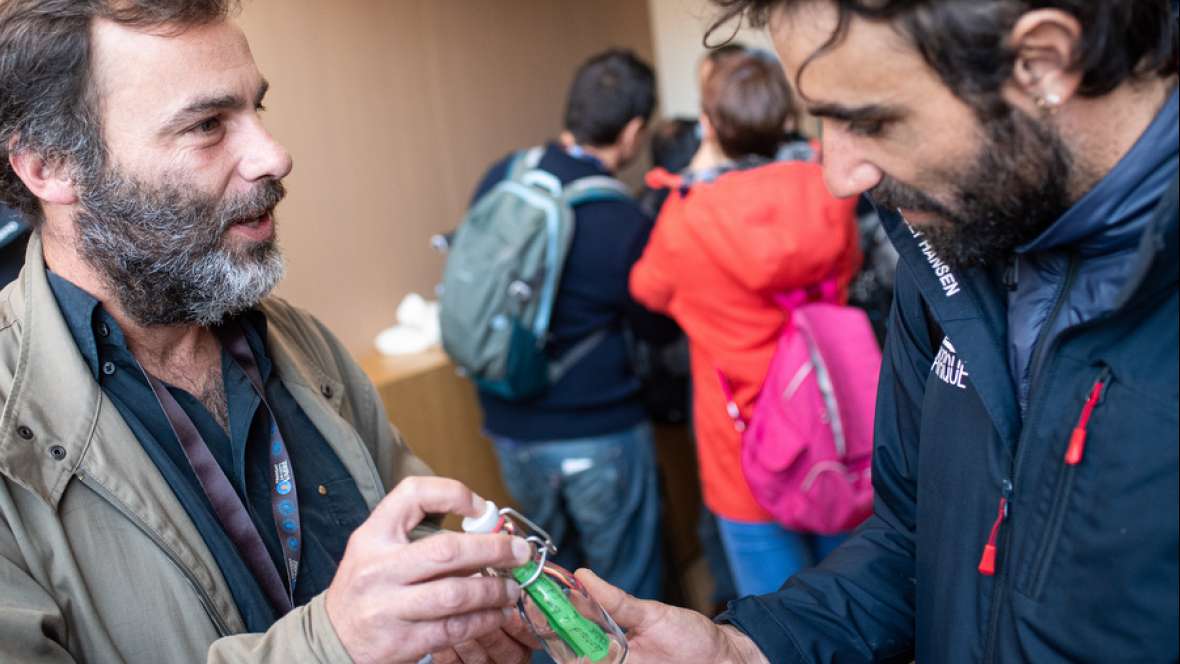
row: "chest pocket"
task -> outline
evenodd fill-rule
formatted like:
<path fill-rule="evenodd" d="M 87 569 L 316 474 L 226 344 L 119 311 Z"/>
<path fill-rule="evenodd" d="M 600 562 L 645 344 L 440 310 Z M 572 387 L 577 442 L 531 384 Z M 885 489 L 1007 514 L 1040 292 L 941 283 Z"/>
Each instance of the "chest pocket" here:
<path fill-rule="evenodd" d="M 1066 612 L 1091 624 L 1103 624 L 1102 634 L 1078 635 L 1079 640 L 1095 639 L 1093 647 L 1109 651 L 1116 646 L 1129 654 L 1144 651 L 1143 634 L 1175 634 L 1178 530 L 1180 496 L 1178 490 L 1178 424 L 1175 396 L 1144 390 L 1141 381 L 1132 380 L 1105 366 L 1063 371 L 1073 376 L 1072 384 L 1058 388 L 1071 396 L 1057 402 L 1065 405 L 1038 418 L 1055 424 L 1041 427 L 1027 443 L 1036 447 L 1028 453 L 1037 458 L 1023 482 L 1034 489 L 1022 513 L 1020 550 L 1014 552 L 1017 593 L 1053 612 Z M 1089 644 L 1076 643 L 1078 654 L 1087 652 Z"/>
<path fill-rule="evenodd" d="M 325 482 L 317 486 L 311 500 L 319 505 L 319 509 L 336 526 L 349 534 L 367 518 L 369 511 L 352 478 L 347 477 Z"/>

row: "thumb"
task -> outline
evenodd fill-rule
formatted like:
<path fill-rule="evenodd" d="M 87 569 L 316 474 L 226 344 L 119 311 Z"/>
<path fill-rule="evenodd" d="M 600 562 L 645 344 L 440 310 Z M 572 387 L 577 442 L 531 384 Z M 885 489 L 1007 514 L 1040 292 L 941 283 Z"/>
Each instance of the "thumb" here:
<path fill-rule="evenodd" d="M 603 580 L 591 570 L 583 568 L 575 572 L 575 577 L 584 584 L 590 593 L 623 630 L 627 631 L 640 627 L 648 618 L 650 609 L 647 605 L 656 603 L 643 601 L 632 596 Z"/>

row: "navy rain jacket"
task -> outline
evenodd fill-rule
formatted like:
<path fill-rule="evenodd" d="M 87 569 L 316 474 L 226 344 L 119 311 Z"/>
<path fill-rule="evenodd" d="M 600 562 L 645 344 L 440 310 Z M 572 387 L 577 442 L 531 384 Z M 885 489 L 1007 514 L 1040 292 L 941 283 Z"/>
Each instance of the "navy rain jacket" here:
<path fill-rule="evenodd" d="M 1125 282 L 1103 314 L 1043 335 L 1023 415 L 1009 357 L 1008 289 L 1001 268 L 952 271 L 895 213 L 884 216 L 901 257 L 878 397 L 874 467 L 875 513 L 850 539 L 819 566 L 797 574 L 776 594 L 738 600 L 720 618 L 747 633 L 773 662 L 963 662 L 1157 662 L 1178 660 L 1178 519 L 1178 431 L 1177 178 L 1174 154 L 1163 196 L 1149 201 L 1137 250 L 1131 251 Z"/>

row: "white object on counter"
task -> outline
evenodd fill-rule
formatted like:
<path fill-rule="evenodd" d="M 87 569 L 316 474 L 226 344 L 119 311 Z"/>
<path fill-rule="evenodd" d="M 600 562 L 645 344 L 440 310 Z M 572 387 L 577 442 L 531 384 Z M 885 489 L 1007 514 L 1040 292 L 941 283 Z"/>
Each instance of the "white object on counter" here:
<path fill-rule="evenodd" d="M 379 333 L 374 342 L 380 353 L 387 355 L 401 355 L 421 352 L 439 344 L 442 340 L 439 325 L 439 305 L 437 301 L 429 301 L 415 293 L 410 293 L 401 301 L 396 310 L 397 324 Z"/>

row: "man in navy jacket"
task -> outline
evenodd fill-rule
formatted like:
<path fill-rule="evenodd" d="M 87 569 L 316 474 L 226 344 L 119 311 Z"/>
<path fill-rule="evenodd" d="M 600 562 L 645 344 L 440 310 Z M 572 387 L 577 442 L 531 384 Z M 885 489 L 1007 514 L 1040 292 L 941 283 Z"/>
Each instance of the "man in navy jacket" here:
<path fill-rule="evenodd" d="M 553 361 L 575 357 L 568 371 L 538 396 L 523 400 L 507 399 L 488 390 L 478 391 L 485 432 L 493 442 L 504 482 L 521 509 L 553 538 L 558 550 L 557 562 L 568 567 L 590 565 L 619 587 L 645 599 L 662 597 L 663 565 L 661 511 L 653 432 L 641 397 L 641 383 L 630 356 L 625 329 L 646 340 L 665 341 L 677 331 L 672 321 L 642 309 L 628 294 L 628 274 L 646 245 L 653 223 L 630 198 L 588 201 L 574 208 L 575 228 L 555 297 L 546 350 Z M 567 186 L 585 177 L 613 176 L 639 156 L 656 101 L 655 78 L 651 68 L 631 51 L 612 49 L 590 57 L 578 69 L 568 92 L 563 130 L 558 141 L 546 144 L 536 167 Z M 490 167 L 475 190 L 472 205 L 505 179 L 516 156 L 511 154 Z M 578 347 L 585 344 L 589 350 L 579 357 Z"/>
<path fill-rule="evenodd" d="M 875 514 L 820 566 L 797 574 L 775 594 L 738 600 L 714 624 L 691 612 L 629 598 L 585 572 L 579 573 L 615 619 L 631 631 L 632 662 L 752 662 L 1176 661 L 1178 657 L 1178 401 L 1176 24 L 1169 0 L 969 0 L 942 1 L 716 0 L 729 15 L 767 23 L 790 80 L 824 127 L 824 160 L 829 185 L 839 196 L 869 192 L 881 209 L 901 257 L 878 400 L 874 465 Z"/>

